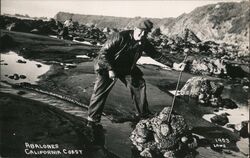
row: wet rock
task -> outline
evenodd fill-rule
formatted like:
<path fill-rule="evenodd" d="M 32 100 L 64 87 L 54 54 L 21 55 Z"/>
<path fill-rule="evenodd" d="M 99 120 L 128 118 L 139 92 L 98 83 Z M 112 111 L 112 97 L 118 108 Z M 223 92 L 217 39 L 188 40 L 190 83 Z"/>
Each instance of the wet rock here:
<path fill-rule="evenodd" d="M 198 98 L 198 102 L 202 104 L 210 105 L 214 107 L 219 107 L 221 104 L 221 95 L 224 88 L 224 87 L 221 83 L 213 81 L 208 78 L 204 77 L 194 77 L 190 79 L 189 79 L 180 91 L 180 94 L 183 95 L 187 95 L 191 97 Z"/>
<path fill-rule="evenodd" d="M 204 85 L 209 86 L 206 78 L 204 77 L 193 77 L 188 80 L 180 91 L 180 94 L 183 95 L 187 95 L 191 96 L 196 97 L 200 95 L 200 89 L 201 85 Z M 207 90 L 205 89 L 202 91 L 208 91 L 208 87 Z"/>
<path fill-rule="evenodd" d="M 20 78 L 18 74 L 14 74 L 13 76 L 14 78 L 13 79 L 15 80 L 19 80 Z"/>
<path fill-rule="evenodd" d="M 173 114 L 170 115 L 170 108 L 168 107 L 162 110 L 159 115 L 149 119 L 142 120 L 137 124 L 135 128 L 132 132 L 130 138 L 132 142 L 140 153 L 141 157 L 151 157 L 157 153 L 158 153 L 158 156 L 164 156 L 169 157 L 167 156 L 183 153 L 183 150 L 188 151 L 192 149 L 186 148 L 188 143 L 192 143 L 194 139 L 183 117 L 179 115 Z M 169 123 L 168 121 L 168 117 L 170 117 Z"/>
<path fill-rule="evenodd" d="M 248 78 L 244 77 L 241 81 L 241 84 L 243 85 L 243 89 L 245 87 L 248 87 L 249 89 L 250 83 L 250 82 Z"/>
<path fill-rule="evenodd" d="M 37 64 L 35 65 L 39 68 L 43 66 L 41 64 Z"/>
<path fill-rule="evenodd" d="M 96 45 L 98 43 L 95 41 L 91 41 L 89 42 L 93 45 Z"/>
<path fill-rule="evenodd" d="M 219 109 L 215 109 L 214 112 L 219 112 Z"/>
<path fill-rule="evenodd" d="M 225 114 L 217 115 L 215 116 L 210 119 L 211 121 L 212 122 L 217 124 L 223 126 L 229 122 L 227 115 L 224 113 Z"/>
<path fill-rule="evenodd" d="M 241 125 L 242 127 L 239 132 L 241 137 L 245 138 L 249 138 L 249 130 L 248 132 L 249 121 L 244 121 L 240 123 L 242 124 Z"/>
<path fill-rule="evenodd" d="M 226 127 L 228 128 L 235 129 L 235 124 L 227 124 Z"/>
<path fill-rule="evenodd" d="M 229 109 L 233 109 L 238 108 L 237 104 L 233 101 L 231 99 L 225 98 L 227 99 L 222 99 L 222 106 L 225 108 Z"/>
<path fill-rule="evenodd" d="M 18 61 L 17 59 L 17 63 L 24 63 L 22 64 L 28 63 L 24 60 L 19 59 Z"/>
<path fill-rule="evenodd" d="M 12 75 L 7 78 L 14 79 L 14 75 Z"/>
<path fill-rule="evenodd" d="M 17 94 L 19 95 L 23 95 L 27 93 L 24 91 L 18 91 Z"/>
<path fill-rule="evenodd" d="M 19 75 L 20 79 L 24 79 L 28 78 L 24 75 L 20 75 L 20 77 Z"/>
<path fill-rule="evenodd" d="M 14 74 L 8 77 L 9 78 L 15 80 L 19 80 L 20 78 L 18 74 Z"/>

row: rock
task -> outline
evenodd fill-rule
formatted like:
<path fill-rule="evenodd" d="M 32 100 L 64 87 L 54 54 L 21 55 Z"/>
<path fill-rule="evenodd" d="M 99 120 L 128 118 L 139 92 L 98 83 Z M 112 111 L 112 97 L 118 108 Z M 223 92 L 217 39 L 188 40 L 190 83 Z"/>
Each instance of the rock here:
<path fill-rule="evenodd" d="M 14 78 L 13 79 L 15 80 L 19 80 L 20 78 L 18 74 L 14 74 L 13 76 Z"/>
<path fill-rule="evenodd" d="M 202 85 L 209 87 L 208 83 L 208 79 L 204 77 L 193 77 L 188 80 L 180 91 L 180 94 L 183 95 L 187 95 L 191 96 L 196 97 L 200 94 L 200 90 Z M 207 91 L 210 89 L 205 89 L 202 91 Z"/>
<path fill-rule="evenodd" d="M 24 60 L 22 60 L 20 59 L 16 62 L 19 63 L 28 63 Z"/>
<path fill-rule="evenodd" d="M 14 79 L 14 76 L 12 75 L 7 78 Z"/>
<path fill-rule="evenodd" d="M 24 91 L 18 91 L 17 94 L 19 95 L 23 95 L 27 93 Z"/>
<path fill-rule="evenodd" d="M 233 109 L 238 108 L 237 104 L 233 101 L 231 99 L 225 98 L 227 99 L 222 99 L 222 106 L 225 108 L 229 109 Z"/>
<path fill-rule="evenodd" d="M 188 141 L 188 138 L 186 137 L 182 137 L 181 140 L 184 144 L 185 143 Z"/>
<path fill-rule="evenodd" d="M 24 79 L 28 78 L 24 75 L 20 75 L 20 77 L 19 75 L 20 79 Z"/>
<path fill-rule="evenodd" d="M 37 64 L 35 65 L 39 68 L 43 66 L 41 64 Z"/>
<path fill-rule="evenodd" d="M 166 152 L 170 154 L 171 153 L 178 152 L 176 153 L 183 152 L 181 151 L 185 148 L 178 148 L 181 146 L 185 146 L 186 141 L 182 142 L 185 136 L 188 140 L 191 136 L 190 140 L 192 140 L 192 136 L 186 123 L 183 117 L 179 115 L 171 113 L 173 114 L 170 115 L 170 108 L 166 106 L 159 114 L 159 115 L 149 119 L 142 120 L 137 124 L 135 128 L 132 132 L 130 138 L 132 142 L 138 150 L 138 151 L 142 151 L 140 156 L 147 157 L 147 155 L 151 156 L 153 152 L 154 153 L 158 153 L 163 155 L 160 156 L 163 156 Z M 170 116 L 170 122 L 168 122 L 168 116 Z"/>
<path fill-rule="evenodd" d="M 235 124 L 227 124 L 226 127 L 228 128 L 235 129 Z"/>
<path fill-rule="evenodd" d="M 150 153 L 150 149 L 148 148 L 145 149 L 139 154 L 143 157 L 152 158 L 152 154 Z"/>
<path fill-rule="evenodd" d="M 174 152 L 172 151 L 167 151 L 162 155 L 166 158 L 176 158 L 176 156 Z"/>
<path fill-rule="evenodd" d="M 141 143 L 139 144 L 144 143 L 148 140 L 146 138 L 138 137 L 136 140 L 136 142 Z"/>
<path fill-rule="evenodd" d="M 187 96 L 198 98 L 198 102 L 202 104 L 205 104 L 210 105 L 214 107 L 219 107 L 221 104 L 221 95 L 224 88 L 224 86 L 219 82 L 217 82 L 213 81 L 206 77 L 191 77 L 182 88 L 180 91 L 180 94 L 183 95 L 189 95 Z"/>
<path fill-rule="evenodd" d="M 219 112 L 219 109 L 214 109 L 214 112 Z"/>
<path fill-rule="evenodd" d="M 213 117 L 209 120 L 212 120 L 210 121 L 217 124 L 223 126 L 229 122 L 227 115 L 223 114 L 219 115 L 217 115 Z"/>
<path fill-rule="evenodd" d="M 145 138 L 147 137 L 149 133 L 148 129 L 144 128 L 137 128 L 137 132 L 140 137 Z"/>
<path fill-rule="evenodd" d="M 163 136 L 167 136 L 169 132 L 169 128 L 167 124 L 161 124 L 160 129 L 161 133 Z"/>
<path fill-rule="evenodd" d="M 244 121 L 240 123 L 242 124 L 241 125 L 242 127 L 239 132 L 241 137 L 245 138 L 249 138 L 249 133 L 248 129 L 249 121 Z"/>

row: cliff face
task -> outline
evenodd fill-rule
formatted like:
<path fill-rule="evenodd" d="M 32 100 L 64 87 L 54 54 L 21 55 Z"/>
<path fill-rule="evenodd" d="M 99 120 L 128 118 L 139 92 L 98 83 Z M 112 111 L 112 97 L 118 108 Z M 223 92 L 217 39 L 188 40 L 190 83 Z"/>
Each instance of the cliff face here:
<path fill-rule="evenodd" d="M 243 2 L 219 3 L 198 7 L 188 14 L 183 14 L 176 18 L 151 19 L 155 24 L 155 28 L 159 26 L 163 34 L 170 36 L 179 35 L 183 34 L 184 29 L 187 28 L 191 29 L 201 40 L 213 40 L 219 42 L 221 41 L 233 44 L 239 44 L 242 49 L 248 49 L 249 41 L 249 31 L 248 31 L 250 19 L 249 12 L 250 3 L 246 1 Z M 84 15 L 60 12 L 55 15 L 56 20 L 62 21 L 71 18 L 75 21 L 77 21 L 81 24 L 94 24 L 98 27 L 107 27 L 124 29 L 125 28 L 131 28 L 135 26 L 140 20 L 144 19 L 140 17 L 130 18 L 116 17 L 106 16 Z"/>
<path fill-rule="evenodd" d="M 249 30 L 248 32 L 250 18 L 249 17 L 249 2 L 243 2 L 239 3 L 221 3 L 210 5 L 205 6 L 197 8 L 190 13 L 182 15 L 175 19 L 172 24 L 168 24 L 161 26 L 162 32 L 168 35 L 180 34 L 183 33 L 184 29 L 187 28 L 191 29 L 200 39 L 205 40 L 210 40 L 221 41 L 234 44 L 240 44 L 242 48 L 246 48 L 249 44 Z"/>

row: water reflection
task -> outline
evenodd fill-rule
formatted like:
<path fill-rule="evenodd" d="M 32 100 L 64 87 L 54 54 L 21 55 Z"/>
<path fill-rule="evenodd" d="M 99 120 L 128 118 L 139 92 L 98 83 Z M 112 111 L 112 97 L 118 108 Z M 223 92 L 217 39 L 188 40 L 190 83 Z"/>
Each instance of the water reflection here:
<path fill-rule="evenodd" d="M 15 83 L 28 82 L 32 84 L 36 84 L 36 83 L 39 79 L 38 77 L 43 74 L 47 72 L 50 68 L 50 66 L 42 63 L 26 59 L 12 51 L 10 51 L 10 52 L 2 54 L 1 52 L 1 79 L 2 81 L 6 81 L 11 83 Z"/>

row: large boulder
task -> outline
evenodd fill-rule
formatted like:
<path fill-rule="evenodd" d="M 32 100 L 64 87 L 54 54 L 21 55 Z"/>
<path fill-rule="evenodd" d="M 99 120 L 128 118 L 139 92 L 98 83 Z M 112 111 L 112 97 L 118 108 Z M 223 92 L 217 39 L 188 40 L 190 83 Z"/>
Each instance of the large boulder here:
<path fill-rule="evenodd" d="M 190 78 L 182 88 L 180 91 L 180 94 L 183 95 L 187 95 L 191 97 L 198 98 L 198 102 L 202 104 L 206 104 L 218 107 L 221 103 L 221 95 L 224 88 L 223 84 L 219 82 L 212 81 L 212 80 L 206 77 L 192 77 L 194 78 Z"/>
<path fill-rule="evenodd" d="M 142 120 L 137 124 L 130 137 L 133 144 L 137 149 L 140 153 L 140 157 L 168 157 L 172 158 L 179 157 L 184 157 L 193 153 L 194 149 L 187 146 L 191 143 L 196 143 L 195 148 L 197 145 L 197 139 L 193 137 L 191 133 L 187 124 L 182 116 L 175 114 L 170 114 L 170 108 L 166 107 L 161 111 L 159 115 L 149 119 Z"/>

